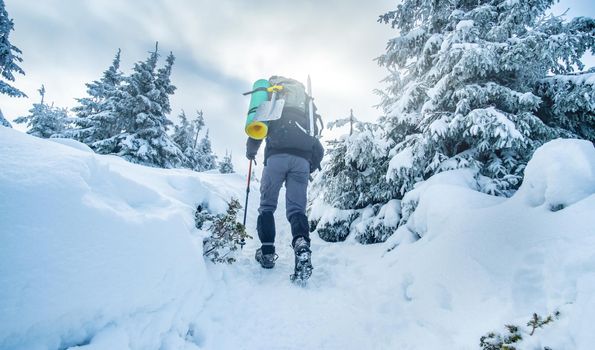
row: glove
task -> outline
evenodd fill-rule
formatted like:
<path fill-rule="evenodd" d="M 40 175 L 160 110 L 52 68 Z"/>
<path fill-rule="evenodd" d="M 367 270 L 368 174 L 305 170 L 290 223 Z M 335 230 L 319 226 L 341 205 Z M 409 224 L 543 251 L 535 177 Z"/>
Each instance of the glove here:
<path fill-rule="evenodd" d="M 246 145 L 246 155 L 247 159 L 251 160 L 255 160 L 258 150 L 262 142 L 262 140 L 257 140 L 250 138 L 248 138 Z"/>

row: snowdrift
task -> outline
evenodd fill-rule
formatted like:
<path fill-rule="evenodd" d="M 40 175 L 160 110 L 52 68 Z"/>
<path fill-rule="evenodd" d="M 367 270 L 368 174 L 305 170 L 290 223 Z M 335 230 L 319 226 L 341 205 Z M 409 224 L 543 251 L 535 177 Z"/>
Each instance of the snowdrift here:
<path fill-rule="evenodd" d="M 193 228 L 193 211 L 198 203 L 207 204 L 214 212 L 222 212 L 226 207 L 225 201 L 241 192 L 243 180 L 234 175 L 199 174 L 183 170 L 162 170 L 133 165 L 116 157 L 95 155 L 84 145 L 72 140 L 43 140 L 6 128 L 0 128 L 0 349 L 63 349 L 92 342 L 91 348 L 114 349 L 177 349 L 198 339 L 193 339 L 192 323 L 211 289 L 202 257 L 202 240 Z M 219 184 L 223 178 L 226 186 Z"/>
<path fill-rule="evenodd" d="M 416 320 L 408 334 L 427 334 L 422 338 L 403 336 L 396 347 L 428 348 L 478 348 L 480 336 L 492 331 L 501 331 L 505 324 L 525 325 L 534 312 L 544 316 L 559 310 L 562 318 L 531 337 L 526 333 L 519 349 L 589 349 L 595 341 L 592 326 L 595 322 L 595 191 L 595 150 L 589 141 L 559 139 L 549 142 L 537 150 L 526 168 L 523 185 L 511 199 L 498 198 L 476 192 L 477 185 L 470 172 L 460 170 L 439 174 L 420 184 L 403 201 L 419 202 L 410 219 L 387 243 L 393 250 L 385 256 L 384 267 L 377 270 L 389 269 L 393 275 L 386 288 L 399 294 L 400 316 Z"/>

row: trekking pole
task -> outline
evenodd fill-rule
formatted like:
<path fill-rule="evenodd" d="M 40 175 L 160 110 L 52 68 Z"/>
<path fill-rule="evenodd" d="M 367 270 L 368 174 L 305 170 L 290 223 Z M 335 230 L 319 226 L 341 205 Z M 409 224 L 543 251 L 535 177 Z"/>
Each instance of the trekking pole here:
<path fill-rule="evenodd" d="M 244 210 L 243 225 L 245 230 L 247 214 L 248 199 L 249 199 L 250 186 L 252 170 L 252 166 L 253 160 L 251 159 L 249 163 L 249 168 L 247 182 L 246 194 Z M 245 244 L 245 239 L 243 238 L 242 237 L 240 245 L 241 245 L 241 250 Z"/>

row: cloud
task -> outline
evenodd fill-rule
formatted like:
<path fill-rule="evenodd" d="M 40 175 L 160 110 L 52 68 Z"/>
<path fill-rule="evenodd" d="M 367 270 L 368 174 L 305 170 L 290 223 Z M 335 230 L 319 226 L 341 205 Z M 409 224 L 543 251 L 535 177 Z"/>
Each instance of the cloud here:
<path fill-rule="evenodd" d="M 372 90 L 385 73 L 371 60 L 381 53 L 390 32 L 386 26 L 375 23 L 376 17 L 392 6 L 392 1 L 378 0 L 363 5 L 355 1 L 258 1 L 158 0 L 154 1 L 118 0 L 43 0 L 35 4 L 14 0 L 6 0 L 6 6 L 17 27 L 10 38 L 23 52 L 25 77 L 18 77 L 16 85 L 26 91 L 30 98 L 18 100 L 1 97 L 2 107 L 6 115 L 12 118 L 26 113 L 32 103 L 38 99 L 36 91 L 43 82 L 47 86 L 47 98 L 60 106 L 75 106 L 74 98 L 85 96 L 85 83 L 97 79 L 110 63 L 117 48 L 122 48 L 122 68 L 127 72 L 134 62 L 145 58 L 155 41 L 159 41 L 162 52 L 173 51 L 178 61 L 174 67 L 173 80 L 178 89 L 172 99 L 173 116 L 183 109 L 190 113 L 197 109 L 204 110 L 215 150 L 221 155 L 229 148 L 235 154 L 243 154 L 244 138 L 243 126 L 248 99 L 240 94 L 250 89 L 253 80 L 277 74 L 290 76 L 305 82 L 308 73 L 312 75 L 315 95 L 319 109 L 328 120 L 347 114 L 350 107 L 374 119 L 376 112 L 370 107 L 377 102 Z"/>

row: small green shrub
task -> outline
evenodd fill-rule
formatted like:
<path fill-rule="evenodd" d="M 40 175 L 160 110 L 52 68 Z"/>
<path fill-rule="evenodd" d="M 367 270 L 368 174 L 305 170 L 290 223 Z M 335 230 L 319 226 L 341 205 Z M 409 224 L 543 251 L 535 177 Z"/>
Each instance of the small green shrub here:
<path fill-rule="evenodd" d="M 225 214 L 214 215 L 201 206 L 198 206 L 195 216 L 195 223 L 197 228 L 210 232 L 210 235 L 203 240 L 203 255 L 215 263 L 226 263 L 230 264 L 236 261 L 233 253 L 245 244 L 245 238 L 253 239 L 246 232 L 245 226 L 237 221 L 237 214 L 242 207 L 237 199 L 233 198 L 228 204 L 228 208 Z"/>
<path fill-rule="evenodd" d="M 522 332 L 519 326 L 513 325 L 505 325 L 506 331 L 504 335 L 496 332 L 491 332 L 485 335 L 480 338 L 480 348 L 483 350 L 517 350 L 514 344 L 517 344 L 523 340 Z M 537 328 L 541 328 L 559 318 L 560 314 L 560 311 L 555 311 L 553 315 L 548 315 L 545 319 L 535 313 L 533 315 L 531 320 L 527 324 L 531 329 L 528 335 L 533 336 Z M 552 350 L 545 346 L 544 350 Z"/>

